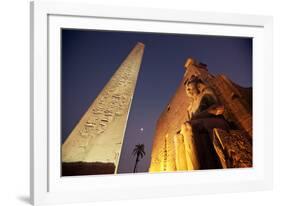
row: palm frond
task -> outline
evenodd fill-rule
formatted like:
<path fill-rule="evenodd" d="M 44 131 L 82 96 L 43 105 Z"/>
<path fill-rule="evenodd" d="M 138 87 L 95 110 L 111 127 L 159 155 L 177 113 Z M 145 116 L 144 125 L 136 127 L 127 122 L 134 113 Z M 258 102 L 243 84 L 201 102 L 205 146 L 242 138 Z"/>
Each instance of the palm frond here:
<path fill-rule="evenodd" d="M 132 155 L 135 156 L 136 156 L 136 155 L 141 157 L 142 159 L 144 157 L 145 153 L 144 148 L 144 144 L 137 144 L 133 150 Z"/>

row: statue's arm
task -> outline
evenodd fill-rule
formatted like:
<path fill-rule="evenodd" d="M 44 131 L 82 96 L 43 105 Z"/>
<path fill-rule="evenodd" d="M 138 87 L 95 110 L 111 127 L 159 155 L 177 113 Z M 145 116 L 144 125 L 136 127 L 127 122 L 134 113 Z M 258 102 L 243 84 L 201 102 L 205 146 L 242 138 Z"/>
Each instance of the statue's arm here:
<path fill-rule="evenodd" d="M 194 115 L 192 119 L 197 119 L 210 117 L 212 115 L 219 116 L 217 115 L 222 115 L 224 112 L 224 106 L 220 104 L 215 104 L 211 106 L 207 109 Z"/>
<path fill-rule="evenodd" d="M 220 104 L 215 104 L 211 106 L 207 109 L 207 111 L 210 115 L 211 114 L 218 116 L 216 115 L 222 115 L 224 112 L 224 106 Z"/>

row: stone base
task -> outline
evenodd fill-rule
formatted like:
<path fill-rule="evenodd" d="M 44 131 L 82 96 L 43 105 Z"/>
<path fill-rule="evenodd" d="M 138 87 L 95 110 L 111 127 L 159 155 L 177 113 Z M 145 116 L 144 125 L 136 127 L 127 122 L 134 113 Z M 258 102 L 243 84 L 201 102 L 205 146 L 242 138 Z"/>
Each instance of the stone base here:
<path fill-rule="evenodd" d="M 87 162 L 68 162 L 70 163 L 63 162 L 62 165 L 62 176 L 67 176 L 86 175 L 95 175 L 110 174 L 114 174 L 115 172 L 115 165 L 112 163 L 107 163 L 95 162 L 91 163 Z"/>

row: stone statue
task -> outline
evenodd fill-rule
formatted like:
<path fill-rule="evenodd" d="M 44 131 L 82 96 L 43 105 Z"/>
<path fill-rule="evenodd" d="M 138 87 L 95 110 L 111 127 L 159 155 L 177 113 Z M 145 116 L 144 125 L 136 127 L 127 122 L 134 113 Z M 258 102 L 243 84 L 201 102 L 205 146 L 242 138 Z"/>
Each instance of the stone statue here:
<path fill-rule="evenodd" d="M 213 128 L 219 128 L 229 130 L 229 126 L 227 122 L 223 117 L 224 111 L 224 106 L 219 103 L 212 89 L 206 84 L 196 76 L 192 76 L 189 80 L 185 82 L 185 90 L 188 97 L 192 99 L 191 103 L 188 109 L 190 120 L 187 121 L 187 124 L 191 124 L 192 127 L 196 126 L 197 127 L 201 127 L 206 130 L 211 133 Z"/>
<path fill-rule="evenodd" d="M 193 135 L 199 164 L 201 169 L 220 168 L 221 166 L 219 161 L 216 155 L 215 156 L 215 151 L 212 145 L 213 139 L 212 140 L 213 133 L 213 129 L 217 128 L 228 131 L 230 129 L 228 123 L 223 116 L 224 110 L 224 106 L 219 103 L 212 89 L 205 84 L 202 80 L 197 77 L 193 75 L 190 79 L 185 82 L 185 89 L 187 96 L 191 99 L 191 103 L 188 109 L 189 115 L 189 119 L 184 123 L 184 127 Z"/>
<path fill-rule="evenodd" d="M 157 121 L 151 157 L 150 172 L 164 171 L 162 166 L 164 161 L 162 149 L 168 141 L 169 145 L 168 155 L 170 168 L 164 170 L 171 171 L 196 170 L 205 169 L 233 168 L 252 167 L 252 89 L 239 86 L 223 75 L 214 76 L 208 71 L 207 66 L 189 57 L 184 65 L 185 71 L 182 82 L 169 102 Z M 165 136 L 165 141 L 162 140 Z"/>

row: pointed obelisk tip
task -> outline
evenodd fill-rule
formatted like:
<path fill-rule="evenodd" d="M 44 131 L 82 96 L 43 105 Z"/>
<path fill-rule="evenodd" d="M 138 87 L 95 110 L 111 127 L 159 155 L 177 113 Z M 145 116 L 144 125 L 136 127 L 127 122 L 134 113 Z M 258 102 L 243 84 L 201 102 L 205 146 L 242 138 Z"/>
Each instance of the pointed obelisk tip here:
<path fill-rule="evenodd" d="M 145 44 L 141 42 L 137 42 L 137 45 L 143 47 L 144 49 L 145 45 Z"/>

